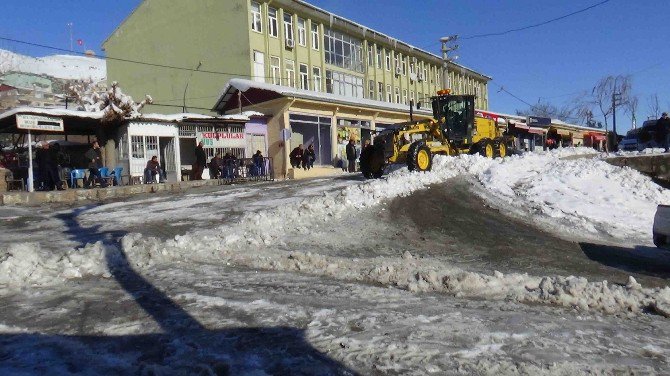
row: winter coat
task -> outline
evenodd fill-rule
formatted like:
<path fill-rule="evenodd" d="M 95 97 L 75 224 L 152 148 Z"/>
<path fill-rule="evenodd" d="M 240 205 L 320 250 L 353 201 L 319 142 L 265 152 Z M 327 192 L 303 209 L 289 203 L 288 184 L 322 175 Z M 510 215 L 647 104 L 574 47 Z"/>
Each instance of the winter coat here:
<path fill-rule="evenodd" d="M 195 150 L 196 163 L 200 166 L 205 166 L 206 164 L 207 157 L 203 147 L 199 146 L 197 146 Z"/>
<path fill-rule="evenodd" d="M 160 166 L 158 161 L 149 160 L 147 163 L 146 168 L 146 170 L 153 171 L 158 173 L 159 171 L 159 166 Z"/>
<path fill-rule="evenodd" d="M 663 140 L 667 135 L 670 131 L 670 117 L 666 118 L 659 118 L 656 124 L 656 131 L 657 137 L 659 140 Z"/>
<path fill-rule="evenodd" d="M 346 153 L 347 159 L 348 161 L 352 161 L 356 160 L 357 154 L 357 152 L 355 144 L 349 143 L 346 147 Z"/>
<path fill-rule="evenodd" d="M 304 153 L 303 149 L 301 149 L 298 147 L 296 147 L 290 154 L 290 159 L 294 161 L 301 161 Z"/>
<path fill-rule="evenodd" d="M 85 158 L 87 159 L 88 163 L 88 168 L 101 168 L 103 164 L 102 163 L 102 157 L 100 148 L 95 149 L 91 147 L 85 154 Z"/>
<path fill-rule="evenodd" d="M 307 162 L 311 162 L 315 161 L 315 153 L 314 149 L 308 149 L 304 151 L 303 156 L 303 161 Z"/>
<path fill-rule="evenodd" d="M 255 154 L 252 158 L 253 164 L 257 166 L 262 166 L 264 161 L 263 156 L 260 154 Z"/>

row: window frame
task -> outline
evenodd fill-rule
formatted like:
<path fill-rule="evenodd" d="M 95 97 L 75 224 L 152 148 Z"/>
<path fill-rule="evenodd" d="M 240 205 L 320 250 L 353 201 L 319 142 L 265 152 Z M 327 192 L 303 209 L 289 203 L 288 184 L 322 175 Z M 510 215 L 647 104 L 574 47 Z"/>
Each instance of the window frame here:
<path fill-rule="evenodd" d="M 270 37 L 279 38 L 278 15 L 278 8 L 268 7 L 268 17 L 267 15 L 268 23 L 268 34 Z M 273 17 L 272 12 L 274 12 L 274 16 Z"/>
<path fill-rule="evenodd" d="M 262 6 L 259 2 L 251 1 L 251 6 L 250 10 L 252 19 L 251 20 L 251 30 L 258 33 L 263 33 L 262 10 Z M 258 12 L 254 11 L 254 6 L 258 6 Z"/>
<path fill-rule="evenodd" d="M 321 68 L 313 65 L 312 70 L 312 76 L 314 83 L 314 91 L 321 92 L 322 90 L 322 83 Z"/>
<path fill-rule="evenodd" d="M 309 67 L 307 64 L 299 63 L 299 69 L 300 89 L 305 90 L 310 90 L 309 79 Z M 304 67 L 304 71 L 303 73 L 303 69 Z"/>
<path fill-rule="evenodd" d="M 295 68 L 295 61 L 290 59 L 285 59 L 285 69 L 287 77 L 287 86 L 295 88 L 296 81 Z"/>
<path fill-rule="evenodd" d="M 271 78 L 273 84 L 277 85 L 281 85 L 282 78 L 281 75 L 281 59 L 277 56 L 270 56 L 270 80 Z M 272 64 L 276 61 L 277 65 Z"/>
<path fill-rule="evenodd" d="M 295 44 L 295 38 L 293 26 L 293 14 L 285 12 L 283 14 L 284 38 L 285 42 L 293 41 Z"/>
<path fill-rule="evenodd" d="M 306 22 L 306 20 L 300 17 L 297 18 L 298 38 L 298 45 L 306 47 L 307 45 Z M 301 21 L 302 23 L 302 28 L 301 25 Z"/>

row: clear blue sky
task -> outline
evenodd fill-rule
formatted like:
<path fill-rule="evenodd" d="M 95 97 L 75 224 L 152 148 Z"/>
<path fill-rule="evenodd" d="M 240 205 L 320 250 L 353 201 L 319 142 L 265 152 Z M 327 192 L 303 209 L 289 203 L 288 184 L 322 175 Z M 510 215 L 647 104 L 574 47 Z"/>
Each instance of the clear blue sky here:
<path fill-rule="evenodd" d="M 568 94 L 590 89 L 599 78 L 611 74 L 633 74 L 634 92 L 640 96 L 639 119 L 645 119 L 649 111 L 647 101 L 650 94 L 658 93 L 662 110 L 670 110 L 670 0 L 612 0 L 605 4 L 583 13 L 538 28 L 502 36 L 459 41 L 458 62 L 494 78 L 494 82 L 527 102 L 536 103 L 540 97 L 559 105 L 570 98 Z M 602 0 L 520 0 L 510 1 L 488 0 L 310 0 L 313 4 L 397 38 L 439 54 L 439 37 L 454 34 L 464 36 L 501 31 L 537 23 L 575 11 L 597 3 Z M 74 39 L 84 39 L 86 47 L 100 53 L 101 43 L 128 14 L 139 4 L 141 0 L 118 0 L 102 3 L 80 0 L 4 0 L 0 36 L 66 48 L 70 45 L 67 23 L 74 22 Z M 491 110 L 510 113 L 527 106 L 491 84 L 489 89 Z M 0 41 L 1 48 L 36 56 L 52 54 L 47 50 Z M 630 118 L 620 112 L 618 126 L 624 130 L 630 126 Z"/>

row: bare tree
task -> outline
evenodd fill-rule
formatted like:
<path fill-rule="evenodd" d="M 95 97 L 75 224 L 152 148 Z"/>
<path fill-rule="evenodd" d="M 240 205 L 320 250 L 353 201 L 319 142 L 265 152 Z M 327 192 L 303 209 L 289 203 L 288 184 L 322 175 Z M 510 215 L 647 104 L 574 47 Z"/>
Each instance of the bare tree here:
<path fill-rule="evenodd" d="M 655 119 L 659 118 L 661 113 L 659 97 L 657 93 L 650 95 L 648 99 L 648 106 L 650 114 L 651 117 Z"/>
<path fill-rule="evenodd" d="M 637 121 L 636 114 L 638 113 L 639 101 L 639 97 L 635 96 L 636 95 L 631 95 L 629 99 L 627 104 L 624 106 L 625 112 L 631 115 L 633 129 L 637 128 Z"/>
<path fill-rule="evenodd" d="M 608 127 L 608 119 L 611 114 L 612 116 L 612 98 L 615 93 L 619 94 L 617 104 L 619 106 L 625 106 L 630 99 L 632 86 L 632 80 L 630 75 L 623 75 L 611 76 L 602 77 L 594 87 L 591 92 L 594 105 L 599 109 L 604 119 L 606 130 Z"/>
<path fill-rule="evenodd" d="M 68 94 L 75 99 L 79 106 L 78 109 L 83 111 L 94 112 L 104 111 L 102 122 L 122 121 L 122 119 L 140 116 L 140 111 L 144 106 L 153 102 L 152 96 L 146 95 L 145 99 L 138 103 L 134 101 L 131 97 L 123 93 L 117 82 L 113 82 L 107 90 L 101 92 L 89 81 L 76 81 L 68 89 Z"/>
<path fill-rule="evenodd" d="M 574 114 L 576 110 L 572 103 L 559 107 L 548 102 L 538 101 L 538 103 L 525 110 L 516 110 L 517 115 L 524 116 L 530 116 L 528 115 L 556 119 L 567 122 L 573 122 L 575 119 Z"/>

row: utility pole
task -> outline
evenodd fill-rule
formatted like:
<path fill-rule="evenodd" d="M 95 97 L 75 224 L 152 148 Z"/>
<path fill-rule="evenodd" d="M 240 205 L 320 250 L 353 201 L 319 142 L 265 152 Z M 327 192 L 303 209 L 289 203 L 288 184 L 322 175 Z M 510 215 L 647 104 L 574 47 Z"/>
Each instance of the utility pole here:
<path fill-rule="evenodd" d="M 71 22 L 69 22 L 65 25 L 69 27 L 70 45 L 70 51 L 73 52 L 73 23 Z"/>
<path fill-rule="evenodd" d="M 613 123 L 614 143 L 613 147 L 613 151 L 617 151 L 618 149 L 618 138 L 616 126 L 616 110 L 617 100 L 620 100 L 621 96 L 621 93 L 619 93 L 613 92 L 612 97 L 612 105 Z"/>
<path fill-rule="evenodd" d="M 448 45 L 458 39 L 458 35 L 453 35 L 447 37 L 439 38 L 442 46 L 443 68 L 443 85 L 442 89 L 449 89 L 448 63 L 457 59 L 458 59 L 458 56 L 449 57 L 449 53 L 458 49 L 460 47 L 457 45 L 450 46 Z"/>

